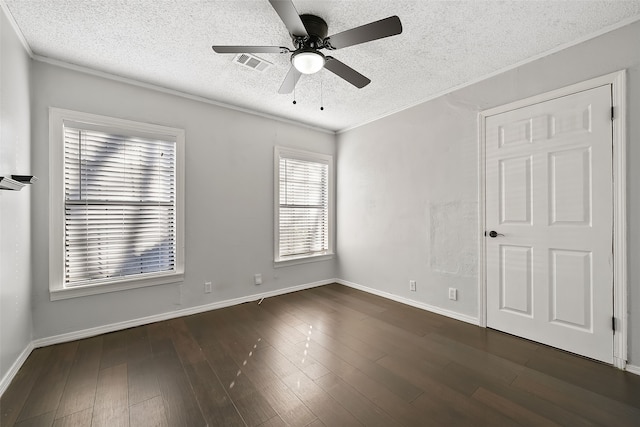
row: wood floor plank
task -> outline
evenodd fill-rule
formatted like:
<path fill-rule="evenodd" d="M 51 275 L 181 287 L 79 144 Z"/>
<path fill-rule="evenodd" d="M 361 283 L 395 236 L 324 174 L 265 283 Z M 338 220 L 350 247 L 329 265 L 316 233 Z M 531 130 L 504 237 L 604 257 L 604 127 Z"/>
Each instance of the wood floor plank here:
<path fill-rule="evenodd" d="M 305 322 L 297 317 L 289 311 L 290 306 L 284 302 L 284 300 L 280 298 L 270 298 L 263 300 L 260 306 L 263 311 L 267 311 L 273 316 L 281 322 L 287 325 L 292 328 L 294 328 L 300 324 L 305 323 Z"/>
<path fill-rule="evenodd" d="M 282 379 L 283 383 L 298 396 L 298 397 L 323 423 L 329 426 L 359 426 L 362 424 L 338 402 L 325 392 L 321 388 L 305 375 L 301 373 L 291 375 Z"/>
<path fill-rule="evenodd" d="M 326 322 L 321 325 L 302 325 L 298 327 L 299 332 L 308 334 L 307 338 L 311 338 L 329 345 L 335 348 L 339 351 L 340 347 L 344 347 L 359 354 L 361 356 L 372 361 L 374 361 L 384 356 L 386 352 L 355 335 L 347 332 L 345 328 L 340 327 L 340 325 Z M 308 328 L 312 326 L 312 330 Z"/>
<path fill-rule="evenodd" d="M 30 394 L 33 387 L 50 356 L 53 346 L 33 350 L 4 393 L 0 398 L 0 425 L 5 426 L 10 426 L 14 424 Z"/>
<path fill-rule="evenodd" d="M 245 394 L 241 397 L 234 399 L 234 403 L 238 411 L 241 415 L 247 426 L 257 426 L 277 416 L 276 411 L 271 406 L 265 397 L 256 390 L 252 390 L 249 394 Z"/>
<path fill-rule="evenodd" d="M 391 427 L 400 425 L 382 410 L 375 405 L 337 376 L 334 374 L 330 373 L 314 381 L 323 389 L 323 390 L 337 401 L 365 426 Z"/>
<path fill-rule="evenodd" d="M 166 409 L 163 400 L 161 396 L 157 396 L 150 399 L 139 403 L 130 407 L 129 412 L 130 425 L 134 427 L 169 427 L 166 417 Z"/>
<path fill-rule="evenodd" d="M 544 373 L 580 387 L 613 399 L 621 401 L 640 409 L 640 400 L 636 393 L 640 386 L 640 376 L 634 375 L 628 372 L 622 371 L 595 361 L 580 357 L 576 357 L 562 351 L 542 346 L 531 359 L 526 363 L 527 367 Z"/>
<path fill-rule="evenodd" d="M 123 426 L 125 427 L 129 425 L 129 407 L 127 377 L 127 366 L 125 363 L 100 370 L 98 377 L 98 381 L 92 418 L 92 426 Z"/>
<path fill-rule="evenodd" d="M 533 371 L 526 371 L 515 379 L 512 385 L 558 405 L 586 418 L 602 425 L 637 426 L 640 419 L 640 410 L 630 405 L 603 396 L 599 394 L 565 382 L 545 374 Z"/>
<path fill-rule="evenodd" d="M 384 311 L 388 309 L 387 308 L 365 301 L 361 298 L 355 297 L 342 292 L 338 292 L 335 287 L 328 286 L 324 286 L 309 290 L 313 293 L 319 295 L 323 295 L 328 298 L 334 303 L 350 308 L 366 315 L 371 316 Z"/>
<path fill-rule="evenodd" d="M 184 365 L 196 363 L 206 360 L 206 358 L 199 344 L 191 334 L 183 318 L 169 320 L 167 324 L 171 331 L 171 338 L 175 349 L 179 357 Z"/>
<path fill-rule="evenodd" d="M 481 420 L 484 425 L 508 425 L 513 423 L 509 419 L 493 409 L 479 404 L 470 397 L 479 386 L 472 382 L 470 386 L 473 391 L 468 391 L 469 383 L 468 376 L 460 372 L 456 366 L 452 364 L 445 368 L 438 367 L 432 365 L 425 369 L 428 363 L 416 364 L 407 362 L 400 358 L 388 356 L 378 362 L 382 365 L 413 382 L 425 392 L 411 404 L 421 408 L 428 408 L 432 416 L 438 415 L 443 423 L 454 423 L 458 425 L 473 425 L 477 420 Z M 456 374 L 451 374 L 452 370 Z"/>
<path fill-rule="evenodd" d="M 229 395 L 234 399 L 243 397 L 248 394 L 252 394 L 256 390 L 255 386 L 242 371 L 242 365 L 237 363 L 227 350 L 218 346 L 207 345 L 203 349 L 207 357 L 207 361 L 215 373 L 221 384 Z"/>
<path fill-rule="evenodd" d="M 526 426 L 560 426 L 560 424 L 556 423 L 533 412 L 528 409 L 523 407 L 512 401 L 488 390 L 480 387 L 473 395 L 474 398 L 492 408 L 496 409 L 520 424 Z"/>
<path fill-rule="evenodd" d="M 563 425 L 590 427 L 597 425 L 582 414 L 572 412 L 558 403 L 543 399 L 519 388 L 513 387 L 511 385 L 495 384 L 487 385 L 486 389 L 495 395 L 501 398 L 530 411 L 540 416 L 553 421 L 558 424 Z"/>
<path fill-rule="evenodd" d="M 78 341 L 54 345 L 46 364 L 46 368 L 41 371 L 24 405 L 18 418 L 18 421 L 30 418 L 56 410 L 60 401 L 78 346 Z"/>
<path fill-rule="evenodd" d="M 288 424 L 278 416 L 275 416 L 269 420 L 259 425 L 259 427 L 285 427 L 291 425 L 289 424 Z"/>
<path fill-rule="evenodd" d="M 380 296 L 362 291 L 335 283 L 325 286 L 329 289 L 337 293 L 353 297 L 364 302 L 375 305 L 381 308 L 381 312 L 389 309 L 396 310 L 405 306 L 405 305 L 390 299 L 384 298 Z"/>
<path fill-rule="evenodd" d="M 158 382 L 157 373 L 153 359 L 146 359 L 127 363 L 127 378 L 129 405 L 134 405 L 160 395 L 161 393 Z"/>
<path fill-rule="evenodd" d="M 471 370 L 476 372 L 478 376 L 490 376 L 502 382 L 509 383 L 516 377 L 518 373 L 523 371 L 524 367 L 508 360 L 480 350 L 454 340 L 449 339 L 438 334 L 430 334 L 424 338 L 429 344 L 432 351 L 436 352 L 450 359 L 454 362 Z"/>
<path fill-rule="evenodd" d="M 420 337 L 424 336 L 428 333 L 435 331 L 437 329 L 437 325 L 432 324 L 424 319 L 417 321 L 418 317 L 414 315 L 410 315 L 406 312 L 402 310 L 387 310 L 377 314 L 373 317 L 402 329 Z"/>
<path fill-rule="evenodd" d="M 326 427 L 326 425 L 319 419 L 316 420 L 304 427 Z"/>
<path fill-rule="evenodd" d="M 405 426 L 418 426 L 423 424 L 425 420 L 423 411 L 402 399 L 392 392 L 357 369 L 352 368 L 342 373 L 340 377 L 352 387 L 388 414 L 395 420 Z"/>
<path fill-rule="evenodd" d="M 49 427 L 53 425 L 55 415 L 55 411 L 51 411 L 46 413 L 23 420 L 15 424 L 16 427 Z"/>
<path fill-rule="evenodd" d="M 205 421 L 211 426 L 228 426 L 232 427 L 236 426 L 240 427 L 245 426 L 244 421 L 239 413 L 230 397 L 210 366 L 206 360 L 185 366 L 185 370 L 193 388 L 195 396 L 201 409 Z"/>
<path fill-rule="evenodd" d="M 100 367 L 100 370 L 122 364 L 127 362 L 127 337 L 128 333 L 126 329 L 122 331 L 112 332 L 103 335 L 103 350 Z"/>
<path fill-rule="evenodd" d="M 323 307 L 331 313 L 337 313 L 335 317 L 341 322 L 350 323 L 359 322 L 368 317 L 368 315 L 359 311 L 355 310 L 349 306 L 344 304 L 338 304 L 325 294 L 319 293 L 314 289 L 310 289 L 305 292 L 298 293 L 298 296 L 308 302 L 311 306 L 318 307 Z"/>
<path fill-rule="evenodd" d="M 152 339 L 152 348 L 154 352 L 154 361 L 160 389 L 166 409 L 167 422 L 171 426 L 189 426 L 197 427 L 206 425 L 191 384 L 170 339 L 153 339 L 150 330 L 150 339 Z"/>
<path fill-rule="evenodd" d="M 91 407 L 81 411 L 67 415 L 61 418 L 56 419 L 53 424 L 53 427 L 87 427 L 91 426 L 93 410 L 93 408 Z"/>
<path fill-rule="evenodd" d="M 309 354 L 314 356 L 323 349 L 331 352 L 350 365 L 360 370 L 390 390 L 403 399 L 410 402 L 423 392 L 409 382 L 391 372 L 346 346 L 321 333 L 314 333 L 311 337 L 310 345 L 308 348 Z M 301 353 L 307 350 L 306 347 Z"/>
<path fill-rule="evenodd" d="M 281 378 L 297 372 L 296 369 L 306 374 L 309 378 L 313 380 L 327 374 L 331 371 L 322 363 L 311 354 L 309 352 L 309 348 L 300 344 L 295 345 L 281 345 L 276 348 L 273 347 L 261 350 L 262 357 L 269 355 L 271 367 Z M 332 353 L 326 352 L 331 355 L 326 360 L 330 360 L 334 363 L 348 367 L 347 363 L 333 356 Z"/>
<path fill-rule="evenodd" d="M 539 345 L 530 341 L 517 338 L 511 335 L 487 328 L 479 328 L 459 321 L 458 324 L 444 326 L 432 335 L 439 335 L 477 349 L 520 364 L 524 364 L 529 360 L 539 347 Z"/>
<path fill-rule="evenodd" d="M 209 345 L 203 348 L 210 366 L 214 371 L 222 386 L 233 401 L 236 408 L 244 421 L 248 425 L 258 425 L 276 416 L 277 414 L 247 375 L 242 371 L 252 364 L 249 355 L 244 363 L 236 363 L 233 357 L 229 354 L 229 350 L 225 348 L 224 343 L 219 343 L 218 347 Z"/>
<path fill-rule="evenodd" d="M 250 326 L 262 337 L 268 342 L 274 345 L 284 342 L 294 344 L 302 341 L 307 337 L 295 328 L 273 315 L 271 312 L 256 304 L 243 304 L 241 307 L 246 310 L 251 320 Z"/>
<path fill-rule="evenodd" d="M 144 326 L 138 327 L 127 330 L 125 335 L 126 349 L 126 357 L 127 363 L 134 363 L 149 360 L 153 357 L 151 346 L 149 342 L 148 331 L 147 327 Z"/>
<path fill-rule="evenodd" d="M 298 397 L 294 392 L 284 385 L 282 381 L 278 380 L 260 391 L 270 405 L 278 414 L 281 420 L 288 425 L 295 426 L 304 426 L 316 420 L 317 418 Z"/>
<path fill-rule="evenodd" d="M 103 341 L 101 336 L 80 340 L 79 342 L 74 361 L 61 399 L 57 409 L 56 419 L 88 409 L 90 409 L 94 406 L 99 370 L 101 359 Z"/>

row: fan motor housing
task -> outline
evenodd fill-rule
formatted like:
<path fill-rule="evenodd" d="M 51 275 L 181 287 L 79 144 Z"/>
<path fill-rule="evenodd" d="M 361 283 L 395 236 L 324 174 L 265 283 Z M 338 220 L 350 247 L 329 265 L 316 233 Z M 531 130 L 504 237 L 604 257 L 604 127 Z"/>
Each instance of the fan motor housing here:
<path fill-rule="evenodd" d="M 327 36 L 328 32 L 328 25 L 323 19 L 315 15 L 307 14 L 302 14 L 300 17 L 309 36 L 308 38 L 300 38 L 302 37 L 292 35 L 294 42 L 299 48 L 304 47 L 316 49 L 324 47 L 324 40 Z"/>

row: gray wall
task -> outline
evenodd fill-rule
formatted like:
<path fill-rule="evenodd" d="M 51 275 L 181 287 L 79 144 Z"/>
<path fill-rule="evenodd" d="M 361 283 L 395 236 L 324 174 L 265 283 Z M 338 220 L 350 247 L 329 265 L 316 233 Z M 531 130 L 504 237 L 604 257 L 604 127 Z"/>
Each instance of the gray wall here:
<path fill-rule="evenodd" d="M 33 301 L 34 337 L 39 338 L 96 327 L 196 306 L 333 278 L 335 274 L 335 260 L 273 269 L 273 162 L 274 144 L 329 154 L 334 154 L 335 139 L 333 135 L 172 95 L 35 61 L 32 65 L 32 90 L 34 94 L 32 108 L 33 131 L 32 164 L 34 173 L 42 178 L 34 188 L 33 211 L 34 280 Z M 186 252 L 185 279 L 183 283 L 159 286 L 58 301 L 49 301 L 48 238 L 49 234 L 48 199 L 49 172 L 48 107 L 62 108 L 186 129 Z M 213 293 L 204 295 L 203 284 L 210 279 L 213 283 Z M 253 273 L 263 274 L 263 284 L 257 287 L 253 284 Z"/>
<path fill-rule="evenodd" d="M 629 116 L 628 151 L 629 289 L 630 311 L 629 355 L 631 364 L 640 365 L 640 264 L 637 259 L 640 247 L 640 127 L 640 22 L 623 28 L 372 123 L 338 135 L 338 278 L 464 315 L 477 316 L 477 267 L 478 135 L 477 112 L 623 69 L 628 69 Z M 460 299 L 456 302 L 447 299 L 447 287 L 458 287 Z M 409 279 L 417 280 L 417 292 L 409 292 Z"/>
<path fill-rule="evenodd" d="M 18 192 L 0 190 L 0 380 L 5 377 L 10 368 L 32 339 L 31 294 L 32 273 L 31 250 L 31 227 L 30 223 L 31 207 L 30 199 L 32 189 L 25 188 Z M 30 112 L 29 59 L 4 13 L 0 12 L 0 176 L 30 172 Z"/>

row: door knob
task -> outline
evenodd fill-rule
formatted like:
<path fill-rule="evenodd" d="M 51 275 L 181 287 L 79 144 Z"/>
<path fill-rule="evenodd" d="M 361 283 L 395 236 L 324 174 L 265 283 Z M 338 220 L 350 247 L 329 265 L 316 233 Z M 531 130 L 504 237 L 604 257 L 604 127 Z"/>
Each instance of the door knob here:
<path fill-rule="evenodd" d="M 504 236 L 504 234 L 498 233 L 495 231 L 493 230 L 488 233 L 491 238 L 496 238 L 498 236 Z"/>

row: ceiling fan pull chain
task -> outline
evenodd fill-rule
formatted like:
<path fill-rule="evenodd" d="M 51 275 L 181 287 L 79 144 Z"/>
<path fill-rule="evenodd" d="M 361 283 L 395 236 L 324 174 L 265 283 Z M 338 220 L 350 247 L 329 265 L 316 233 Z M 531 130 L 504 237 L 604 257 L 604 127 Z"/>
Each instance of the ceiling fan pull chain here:
<path fill-rule="evenodd" d="M 324 110 L 323 103 L 323 80 L 321 77 L 321 105 L 320 110 L 322 111 Z"/>
<path fill-rule="evenodd" d="M 294 105 L 297 104 L 296 99 L 296 94 L 295 87 L 294 85 L 293 96 L 293 103 Z"/>

